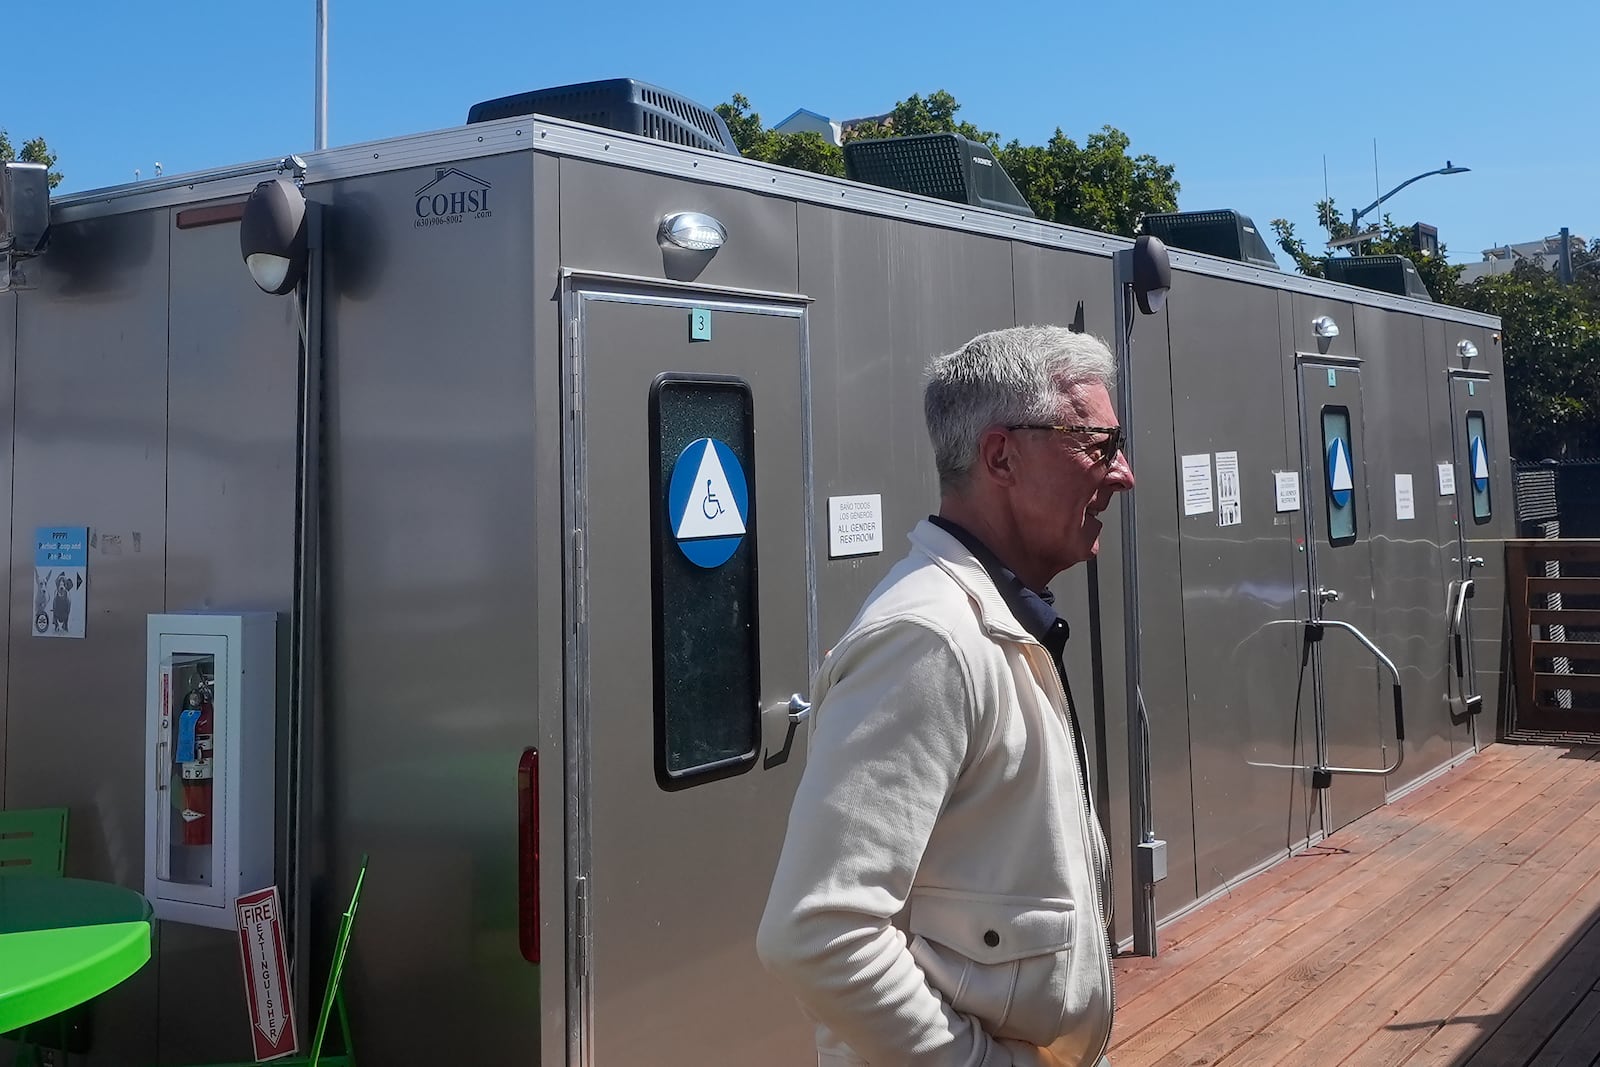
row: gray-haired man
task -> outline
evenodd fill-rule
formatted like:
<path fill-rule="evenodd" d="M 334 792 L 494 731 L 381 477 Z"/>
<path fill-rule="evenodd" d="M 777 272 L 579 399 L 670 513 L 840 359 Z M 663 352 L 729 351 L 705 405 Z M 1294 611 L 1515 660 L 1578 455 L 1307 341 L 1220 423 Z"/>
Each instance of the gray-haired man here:
<path fill-rule="evenodd" d="M 1108 938 L 1107 850 L 1093 812 L 1085 759 L 1060 657 L 1068 634 L 1046 587 L 1062 571 L 1095 555 L 1102 511 L 1133 484 L 1110 395 L 1116 364 L 1103 342 L 1056 327 L 1020 327 L 982 335 L 931 365 L 924 406 L 942 488 L 941 510 L 910 532 L 911 551 L 883 580 L 820 668 L 813 690 L 814 724 L 810 751 L 759 936 L 761 958 L 792 988 L 817 1026 L 818 1063 L 880 1067 L 1089 1066 L 1099 1062 L 1109 1041 L 1114 1005 Z"/>

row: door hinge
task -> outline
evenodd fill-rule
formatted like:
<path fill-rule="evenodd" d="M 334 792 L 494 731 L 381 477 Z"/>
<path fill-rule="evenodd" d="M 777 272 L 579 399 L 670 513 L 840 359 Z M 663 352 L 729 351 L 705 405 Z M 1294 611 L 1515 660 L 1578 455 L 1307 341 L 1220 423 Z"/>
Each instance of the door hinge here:
<path fill-rule="evenodd" d="M 575 913 L 574 920 L 577 932 L 576 943 L 577 952 L 576 973 L 582 978 L 587 978 L 590 972 L 590 939 L 587 876 L 577 876 L 575 884 Z"/>
<path fill-rule="evenodd" d="M 582 410 L 582 383 L 577 341 L 579 337 L 579 319 L 575 317 L 569 321 L 570 338 L 573 344 L 569 347 L 568 358 L 568 364 L 570 368 L 571 388 L 571 410 L 576 413 Z"/>
<path fill-rule="evenodd" d="M 576 589 L 585 589 L 586 577 L 586 541 L 582 527 L 572 529 L 571 546 L 572 572 Z M 587 597 L 580 594 L 576 598 L 576 608 L 574 612 L 573 623 L 575 630 L 587 622 Z"/>

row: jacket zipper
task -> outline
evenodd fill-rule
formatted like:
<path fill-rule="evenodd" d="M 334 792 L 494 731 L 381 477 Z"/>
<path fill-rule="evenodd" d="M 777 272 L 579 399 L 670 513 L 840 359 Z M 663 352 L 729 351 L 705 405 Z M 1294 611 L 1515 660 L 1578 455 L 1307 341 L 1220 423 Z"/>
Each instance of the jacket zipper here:
<path fill-rule="evenodd" d="M 1059 706 L 1067 712 L 1061 716 L 1063 725 L 1074 748 L 1072 763 L 1074 770 L 1079 772 L 1079 783 L 1084 802 L 1081 812 L 1084 833 L 1094 871 L 1091 889 L 1097 914 L 1100 920 L 1105 950 L 1110 1010 L 1105 1039 L 1093 1062 L 1102 1060 L 1110 1043 L 1116 1010 L 1116 987 L 1112 957 L 1110 918 L 1105 906 L 1107 860 L 1097 842 L 1103 842 L 1098 826 L 1091 825 L 1093 808 L 1086 777 L 1077 763 L 1076 747 L 1079 743 L 1072 726 L 1072 715 L 1058 671 L 1052 662 L 1049 673 L 1060 700 Z M 1049 657 L 1048 649 L 1038 646 Z"/>

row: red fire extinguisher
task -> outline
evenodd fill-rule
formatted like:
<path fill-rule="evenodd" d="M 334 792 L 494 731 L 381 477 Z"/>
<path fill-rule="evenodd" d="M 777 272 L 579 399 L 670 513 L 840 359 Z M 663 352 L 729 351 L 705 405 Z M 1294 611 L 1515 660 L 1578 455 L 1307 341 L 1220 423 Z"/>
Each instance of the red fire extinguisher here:
<path fill-rule="evenodd" d="M 181 743 L 179 749 L 182 786 L 182 843 L 186 845 L 208 845 L 213 841 L 211 824 L 213 777 L 213 705 L 211 684 L 204 681 L 186 695 L 183 711 L 180 716 L 180 734 L 192 732 L 192 745 Z"/>

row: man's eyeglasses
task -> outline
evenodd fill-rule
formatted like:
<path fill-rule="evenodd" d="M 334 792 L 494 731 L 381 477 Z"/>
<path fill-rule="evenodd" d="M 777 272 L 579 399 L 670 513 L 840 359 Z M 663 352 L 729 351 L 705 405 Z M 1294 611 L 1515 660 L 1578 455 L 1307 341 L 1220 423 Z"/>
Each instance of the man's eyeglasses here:
<path fill-rule="evenodd" d="M 1023 424 L 1007 426 L 1007 430 L 1042 430 L 1070 434 L 1107 434 L 1105 440 L 1090 446 L 1099 462 L 1109 466 L 1114 462 L 1124 442 L 1124 435 L 1121 427 L 1103 427 L 1079 425 L 1044 425 Z"/>

